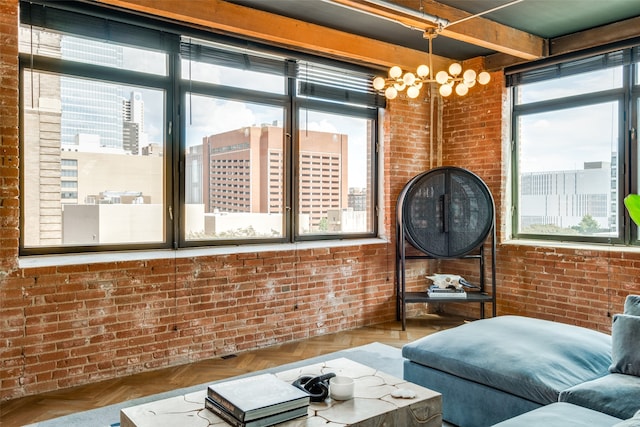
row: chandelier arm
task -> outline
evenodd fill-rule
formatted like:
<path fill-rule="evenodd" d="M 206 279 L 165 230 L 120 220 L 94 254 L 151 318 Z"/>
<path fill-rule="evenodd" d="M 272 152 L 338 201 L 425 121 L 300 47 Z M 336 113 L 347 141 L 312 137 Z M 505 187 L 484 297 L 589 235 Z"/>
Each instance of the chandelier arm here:
<path fill-rule="evenodd" d="M 417 73 L 415 75 L 411 72 L 403 73 L 402 69 L 398 66 L 394 66 L 389 69 L 388 77 L 375 77 L 373 84 L 377 90 L 385 90 L 385 97 L 388 99 L 395 99 L 399 92 L 406 90 L 409 98 L 417 98 L 419 91 L 425 83 L 431 84 L 436 83 L 440 85 L 439 92 L 441 96 L 447 97 L 452 93 L 455 86 L 455 93 L 460 96 L 466 95 L 471 87 L 475 86 L 476 82 L 484 85 L 488 83 L 490 79 L 490 74 L 484 71 L 477 75 L 474 70 L 466 70 L 472 71 L 473 79 L 469 78 L 465 79 L 467 72 L 463 72 L 462 66 L 458 63 L 453 63 L 449 68 L 449 72 L 443 70 L 437 73 L 433 68 L 433 38 L 437 37 L 442 28 L 424 30 L 423 37 L 428 39 L 428 74 L 421 71 L 422 65 L 418 67 Z M 524 0 L 515 0 L 516 3 Z"/>

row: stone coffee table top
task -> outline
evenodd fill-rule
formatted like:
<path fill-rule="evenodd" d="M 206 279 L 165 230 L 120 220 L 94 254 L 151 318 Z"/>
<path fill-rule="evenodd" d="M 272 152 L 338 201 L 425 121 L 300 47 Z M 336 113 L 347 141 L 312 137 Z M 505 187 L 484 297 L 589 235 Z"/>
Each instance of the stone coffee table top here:
<path fill-rule="evenodd" d="M 278 425 L 285 427 L 330 427 L 353 426 L 365 427 L 384 426 L 405 426 L 442 427 L 441 408 L 441 394 L 344 358 L 339 358 L 320 363 L 275 373 L 276 376 L 288 382 L 292 382 L 304 375 L 315 376 L 332 372 L 338 375 L 350 377 L 355 380 L 354 399 L 339 402 L 328 397 L 324 402 L 310 403 L 307 417 L 286 422 Z M 121 413 L 121 427 L 225 427 L 229 425 L 203 407 L 207 389 L 202 391 L 123 409 Z M 392 397 L 390 393 L 400 389 L 407 389 L 415 392 L 415 397 L 410 399 Z"/>

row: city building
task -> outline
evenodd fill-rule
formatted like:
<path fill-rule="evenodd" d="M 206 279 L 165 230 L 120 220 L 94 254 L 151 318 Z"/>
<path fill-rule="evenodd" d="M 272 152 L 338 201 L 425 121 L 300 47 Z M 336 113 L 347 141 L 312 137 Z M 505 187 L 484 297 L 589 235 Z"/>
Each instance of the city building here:
<path fill-rule="evenodd" d="M 616 193 L 612 192 L 611 171 L 611 162 L 586 162 L 583 169 L 577 170 L 521 173 L 521 200 L 520 209 L 521 227 L 524 232 L 534 225 L 553 225 L 563 229 L 578 226 L 585 216 L 589 216 L 599 224 L 601 230 L 609 231 L 610 227 L 612 198 Z"/>
<path fill-rule="evenodd" d="M 203 195 L 204 195 L 203 184 L 204 177 L 203 164 L 203 144 L 188 147 L 185 157 L 185 175 L 188 180 L 186 184 L 185 199 L 185 203 L 190 204 L 204 204 Z"/>
<path fill-rule="evenodd" d="M 62 236 L 61 199 L 63 195 L 73 197 L 75 193 L 67 188 L 63 191 L 61 181 L 61 128 L 62 114 L 61 91 L 61 79 L 57 74 L 32 72 L 24 80 L 25 104 L 23 119 L 24 126 L 23 149 L 27 152 L 35 154 L 46 161 L 41 160 L 40 164 L 27 162 L 24 169 L 23 194 L 32 195 L 22 199 L 22 207 L 28 214 L 24 218 L 25 235 L 23 244 L 28 246 L 53 245 L 60 243 Z M 49 32 L 34 32 L 32 36 L 25 27 L 21 27 L 21 49 L 28 49 L 36 54 L 45 54 L 54 57 L 61 57 L 61 35 Z M 27 48 L 26 39 L 32 41 Z"/>
<path fill-rule="evenodd" d="M 282 184 L 283 158 L 283 129 L 276 124 L 248 127 L 205 137 L 202 148 L 202 176 L 205 211 L 209 213 L 282 213 L 284 201 Z M 342 209 L 348 206 L 348 182 L 347 177 L 348 135 L 315 131 L 300 132 L 299 139 L 300 160 L 298 183 L 300 198 L 299 215 L 309 215 L 311 230 L 325 229 L 329 210 Z M 187 163 L 193 172 L 199 167 L 199 149 L 192 147 L 187 155 Z M 196 180 L 188 193 L 196 195 L 199 175 L 190 173 Z"/>
<path fill-rule="evenodd" d="M 87 79 L 67 77 L 60 77 L 60 99 L 63 106 L 61 121 L 61 143 L 64 147 L 76 144 L 76 135 L 94 133 L 100 136 L 100 146 L 110 148 L 123 148 L 123 123 L 125 118 L 122 113 L 124 94 L 120 87 L 106 84 Z M 60 40 L 60 51 L 63 58 L 74 60 L 79 60 L 85 63 L 118 67 L 122 67 L 122 48 L 115 44 L 108 44 L 64 35 Z"/>
<path fill-rule="evenodd" d="M 349 188 L 348 197 L 348 207 L 353 209 L 355 211 L 366 211 L 367 201 L 368 197 L 370 197 L 369 193 L 365 190 L 358 188 Z"/>
<path fill-rule="evenodd" d="M 129 99 L 123 100 L 123 111 L 122 115 L 123 119 L 123 128 L 122 147 L 125 151 L 135 155 L 143 154 L 140 149 L 146 149 L 148 153 L 148 141 L 144 123 L 144 103 L 141 92 L 133 91 L 130 95 Z"/>

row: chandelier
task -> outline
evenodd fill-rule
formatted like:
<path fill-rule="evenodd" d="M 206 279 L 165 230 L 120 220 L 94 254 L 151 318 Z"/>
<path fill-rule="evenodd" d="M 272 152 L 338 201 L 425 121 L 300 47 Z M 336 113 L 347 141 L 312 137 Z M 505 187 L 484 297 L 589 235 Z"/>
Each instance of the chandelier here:
<path fill-rule="evenodd" d="M 418 65 L 416 72 L 404 72 L 399 66 L 394 66 L 389 69 L 387 78 L 379 76 L 374 78 L 372 84 L 377 91 L 383 92 L 386 98 L 391 100 L 396 98 L 399 92 L 406 90 L 408 98 L 417 98 L 423 85 L 430 83 L 439 83 L 439 92 L 442 96 L 446 97 L 452 94 L 454 90 L 458 96 L 465 96 L 470 89 L 478 83 L 485 86 L 490 80 L 490 74 L 485 71 L 478 73 L 471 69 L 464 71 L 459 63 L 453 63 L 449 66 L 448 71 L 440 71 L 434 74 L 432 63 L 432 41 L 437 35 L 437 29 L 426 30 L 423 36 L 429 40 L 428 59 L 429 65 Z"/>

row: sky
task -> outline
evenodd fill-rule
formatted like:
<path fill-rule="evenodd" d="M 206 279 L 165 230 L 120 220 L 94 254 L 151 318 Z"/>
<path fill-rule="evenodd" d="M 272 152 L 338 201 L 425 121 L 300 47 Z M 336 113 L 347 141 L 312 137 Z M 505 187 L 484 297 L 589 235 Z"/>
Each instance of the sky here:
<path fill-rule="evenodd" d="M 617 145 L 619 140 L 617 103 L 611 102 L 589 106 L 529 115 L 520 118 L 519 135 L 519 167 L 521 172 L 529 172 L 574 170 L 583 169 L 584 162 L 593 162 L 598 161 L 611 162 L 612 153 L 617 152 Z"/>
<path fill-rule="evenodd" d="M 584 162 L 604 161 L 611 162 L 612 153 L 617 152 L 620 134 L 618 127 L 618 101 L 601 102 L 587 106 L 571 107 L 533 114 L 521 115 L 518 124 L 519 166 L 520 172 L 557 171 L 583 169 Z M 623 85 L 621 67 L 614 68 L 525 85 L 519 87 L 520 102 L 524 104 L 532 102 L 556 99 L 598 91 L 619 88 Z"/>

